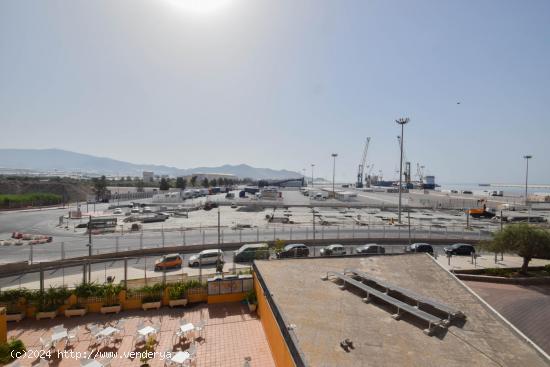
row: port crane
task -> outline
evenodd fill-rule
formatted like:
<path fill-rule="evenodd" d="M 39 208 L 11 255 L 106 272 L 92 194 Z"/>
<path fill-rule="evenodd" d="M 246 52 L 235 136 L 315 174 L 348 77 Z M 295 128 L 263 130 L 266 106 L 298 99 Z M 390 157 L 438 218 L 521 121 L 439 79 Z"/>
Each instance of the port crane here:
<path fill-rule="evenodd" d="M 367 155 L 371 137 L 367 137 L 366 139 L 364 148 L 362 158 L 359 164 L 357 178 L 356 187 L 358 188 L 362 188 L 363 186 L 364 174 L 364 170 L 366 163 Z"/>
<path fill-rule="evenodd" d="M 405 167 L 403 171 L 403 175 L 405 176 L 405 183 L 407 188 L 412 185 L 411 184 L 411 165 L 410 161 L 407 161 L 404 149 L 403 152 L 403 160 L 405 163 Z M 397 136 L 399 147 L 401 150 L 401 144 L 402 144 L 400 136 Z"/>

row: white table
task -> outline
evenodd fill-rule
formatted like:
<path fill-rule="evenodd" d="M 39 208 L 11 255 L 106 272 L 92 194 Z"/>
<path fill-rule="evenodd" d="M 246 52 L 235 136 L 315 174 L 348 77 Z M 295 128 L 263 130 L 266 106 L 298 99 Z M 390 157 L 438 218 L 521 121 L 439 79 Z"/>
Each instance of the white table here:
<path fill-rule="evenodd" d="M 146 336 L 150 334 L 156 334 L 157 330 L 154 328 L 150 326 L 147 326 L 143 328 L 138 330 L 138 333 L 141 335 Z"/>
<path fill-rule="evenodd" d="M 64 329 L 59 331 L 53 332 L 52 337 L 52 343 L 54 344 L 63 339 L 69 338 L 68 337 L 68 333 L 67 329 Z"/>
<path fill-rule="evenodd" d="M 180 351 L 171 357 L 171 362 L 181 365 L 183 365 L 184 364 L 186 360 L 190 358 L 190 354 L 186 351 Z"/>
<path fill-rule="evenodd" d="M 185 334 L 186 333 L 194 330 L 195 328 L 195 326 L 191 323 L 186 323 L 188 324 L 181 325 L 180 328 L 181 332 Z"/>
<path fill-rule="evenodd" d="M 107 337 L 119 331 L 120 330 L 110 326 L 102 330 L 95 335 L 96 337 L 99 336 Z"/>

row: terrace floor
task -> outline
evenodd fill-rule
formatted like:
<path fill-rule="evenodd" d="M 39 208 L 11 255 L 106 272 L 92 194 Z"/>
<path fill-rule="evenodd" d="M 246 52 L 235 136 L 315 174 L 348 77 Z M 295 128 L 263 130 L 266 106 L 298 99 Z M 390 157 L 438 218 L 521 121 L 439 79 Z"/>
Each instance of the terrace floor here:
<path fill-rule="evenodd" d="M 117 356 L 111 362 L 111 366 L 141 366 L 139 358 L 132 358 L 128 353 L 143 351 L 144 347 L 143 343 L 134 346 L 133 339 L 140 321 L 146 325 L 160 324 L 161 328 L 156 339 L 157 343 L 154 351 L 160 353 L 148 362 L 151 367 L 165 366 L 162 354 L 167 351 L 174 353 L 189 348 L 192 337 L 179 341 L 174 335 L 180 324 L 182 318 L 196 325 L 202 318 L 206 324 L 201 337 L 197 335 L 195 340 L 197 351 L 196 366 L 243 366 L 246 357 L 250 357 L 252 366 L 275 366 L 269 346 L 260 321 L 255 314 L 251 314 L 246 306 L 239 303 L 203 304 L 180 309 L 161 308 L 160 310 L 137 311 L 125 311 L 117 315 L 88 314 L 83 317 L 73 317 L 69 319 L 59 316 L 53 320 L 42 320 L 26 319 L 18 323 L 8 323 L 8 338 L 14 337 L 22 340 L 29 351 L 35 353 L 41 350 L 40 337 L 52 337 L 51 327 L 62 324 L 70 330 L 80 325 L 78 334 L 79 340 L 66 347 L 64 341 L 58 342 L 49 359 L 49 366 L 79 366 L 80 362 L 75 356 L 77 351 L 83 355 L 98 352 L 116 352 Z M 125 326 L 121 336 L 111 343 L 96 345 L 90 333 L 85 327 L 89 322 L 107 326 L 120 320 L 125 319 Z M 36 365 L 41 361 L 35 354 L 27 358 L 21 358 L 20 363 L 24 366 Z M 66 350 L 68 352 L 63 356 L 56 352 Z M 73 357 L 68 353 L 74 352 Z"/>

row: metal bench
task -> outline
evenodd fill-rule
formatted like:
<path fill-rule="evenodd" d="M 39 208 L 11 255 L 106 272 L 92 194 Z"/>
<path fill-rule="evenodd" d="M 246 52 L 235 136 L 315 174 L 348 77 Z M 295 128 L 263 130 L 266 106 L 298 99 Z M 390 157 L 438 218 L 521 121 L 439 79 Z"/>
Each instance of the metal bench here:
<path fill-rule="evenodd" d="M 331 275 L 344 282 L 340 289 L 345 289 L 346 284 L 350 284 L 366 293 L 366 297 L 362 299 L 366 303 L 370 302 L 370 297 L 373 296 L 383 301 L 396 307 L 397 311 L 392 317 L 398 321 L 401 317 L 403 312 L 410 314 L 424 321 L 428 322 L 428 328 L 424 330 L 424 334 L 431 335 L 437 326 L 445 328 L 447 325 L 446 321 L 399 300 L 383 292 L 377 290 L 342 273 L 334 272 L 327 272 L 326 276 L 322 277 L 323 280 L 328 280 Z"/>
<path fill-rule="evenodd" d="M 395 285 L 371 276 L 364 272 L 354 269 L 345 269 L 343 274 L 351 273 L 358 277 L 375 283 L 379 286 L 386 289 L 386 292 L 391 291 L 399 293 L 408 298 L 416 302 L 418 308 L 421 304 L 430 306 L 438 310 L 443 313 L 447 314 L 447 323 L 453 318 L 466 318 L 466 316 L 460 311 L 447 305 L 434 300 L 430 298 L 407 289 Z"/>

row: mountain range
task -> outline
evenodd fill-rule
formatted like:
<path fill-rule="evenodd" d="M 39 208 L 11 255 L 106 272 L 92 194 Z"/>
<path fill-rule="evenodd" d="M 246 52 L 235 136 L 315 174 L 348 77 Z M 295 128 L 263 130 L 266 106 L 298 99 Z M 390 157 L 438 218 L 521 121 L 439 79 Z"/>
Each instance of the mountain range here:
<path fill-rule="evenodd" d="M 108 158 L 84 154 L 58 149 L 0 149 L 0 169 L 15 170 L 27 170 L 52 173 L 57 171 L 66 172 L 79 172 L 84 174 L 99 175 L 130 176 L 142 176 L 142 171 L 153 171 L 156 175 L 183 176 L 198 173 L 217 173 L 232 174 L 240 178 L 263 179 L 273 179 L 302 178 L 300 173 L 287 170 L 276 170 L 268 168 L 257 168 L 245 164 L 233 165 L 224 165 L 216 167 L 200 167 L 184 169 L 162 165 L 136 164 Z"/>

